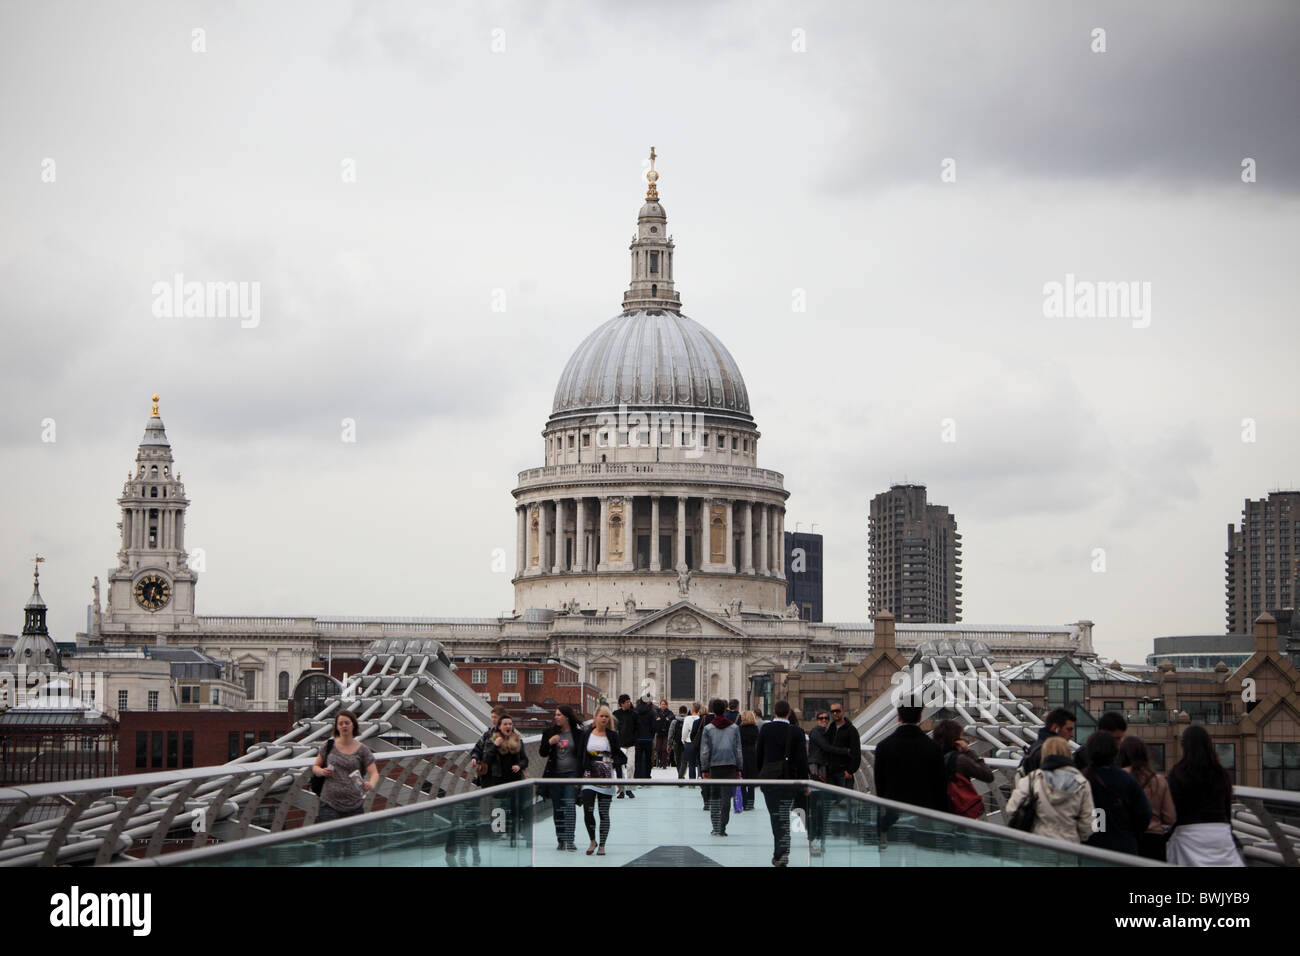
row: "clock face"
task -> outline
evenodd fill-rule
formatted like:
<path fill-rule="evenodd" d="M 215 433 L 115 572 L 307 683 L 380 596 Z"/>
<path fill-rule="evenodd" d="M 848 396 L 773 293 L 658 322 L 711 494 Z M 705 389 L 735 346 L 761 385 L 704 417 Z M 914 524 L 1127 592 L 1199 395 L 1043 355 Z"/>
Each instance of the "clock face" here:
<path fill-rule="evenodd" d="M 134 590 L 134 595 L 139 606 L 146 610 L 153 611 L 159 610 L 167 604 L 170 598 L 170 585 L 162 576 L 155 574 L 149 574 L 140 579 L 136 584 Z"/>

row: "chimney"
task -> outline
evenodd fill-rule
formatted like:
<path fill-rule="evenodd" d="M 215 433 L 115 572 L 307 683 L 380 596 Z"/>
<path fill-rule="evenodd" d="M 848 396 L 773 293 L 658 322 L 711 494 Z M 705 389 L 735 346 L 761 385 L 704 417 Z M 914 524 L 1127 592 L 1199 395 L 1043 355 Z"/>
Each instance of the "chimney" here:
<path fill-rule="evenodd" d="M 1278 628 L 1276 620 L 1270 613 L 1264 612 L 1254 621 L 1255 653 L 1264 653 L 1277 652 L 1279 648 L 1278 637 Z"/>
<path fill-rule="evenodd" d="M 895 636 L 895 620 L 893 614 L 887 609 L 883 609 L 875 615 L 873 633 L 873 650 L 896 649 Z"/>

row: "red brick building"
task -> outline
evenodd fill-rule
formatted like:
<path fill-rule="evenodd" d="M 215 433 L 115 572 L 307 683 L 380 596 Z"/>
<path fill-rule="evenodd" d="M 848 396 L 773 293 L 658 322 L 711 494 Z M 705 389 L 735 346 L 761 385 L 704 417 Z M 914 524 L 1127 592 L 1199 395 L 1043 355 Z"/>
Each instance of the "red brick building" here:
<path fill-rule="evenodd" d="M 293 723 L 287 711 L 224 711 L 172 712 L 126 711 L 119 715 L 118 773 L 123 775 L 171 769 L 184 769 L 223 764 L 240 756 L 252 745 L 273 740 L 288 732 Z"/>
<path fill-rule="evenodd" d="M 550 711 L 562 704 L 572 707 L 584 718 L 592 716 L 602 693 L 595 684 L 580 681 L 578 665 L 562 660 L 471 660 L 456 660 L 457 674 L 486 701 L 492 704 L 505 704 L 513 716 L 522 717 L 530 706 Z"/>

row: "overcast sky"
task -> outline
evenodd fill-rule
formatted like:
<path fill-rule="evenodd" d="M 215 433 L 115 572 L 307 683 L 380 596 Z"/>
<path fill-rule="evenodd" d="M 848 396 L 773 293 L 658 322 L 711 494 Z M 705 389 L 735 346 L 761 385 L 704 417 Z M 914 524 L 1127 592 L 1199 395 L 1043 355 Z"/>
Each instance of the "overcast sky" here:
<path fill-rule="evenodd" d="M 759 465 L 785 473 L 788 525 L 826 534 L 825 619 L 866 620 L 868 501 L 895 481 L 919 482 L 955 513 L 964 541 L 965 620 L 972 624 L 1059 624 L 1089 617 L 1102 654 L 1141 661 L 1156 635 L 1223 632 L 1226 530 L 1249 498 L 1300 485 L 1296 370 L 1300 181 L 1300 8 L 1293 3 L 996 4 L 848 3 L 111 3 L 0 4 L 0 631 L 18 632 L 37 551 L 55 638 L 84 629 L 90 582 L 115 565 L 119 496 L 156 392 L 191 503 L 186 542 L 207 552 L 198 590 L 199 613 L 484 616 L 512 609 L 515 473 L 543 462 L 542 431 L 561 370 L 581 339 L 619 311 L 648 147 L 655 144 L 684 311 L 720 337 L 740 364 L 761 433 Z M 180 273 L 190 280 L 260 282 L 260 320 L 156 317 L 153 286 Z M 1045 316 L 1045 284 L 1138 282 L 1145 314 Z M 356 443 L 341 441 L 343 418 L 356 420 Z M 492 571 L 492 549 L 505 549 L 507 573 Z"/>

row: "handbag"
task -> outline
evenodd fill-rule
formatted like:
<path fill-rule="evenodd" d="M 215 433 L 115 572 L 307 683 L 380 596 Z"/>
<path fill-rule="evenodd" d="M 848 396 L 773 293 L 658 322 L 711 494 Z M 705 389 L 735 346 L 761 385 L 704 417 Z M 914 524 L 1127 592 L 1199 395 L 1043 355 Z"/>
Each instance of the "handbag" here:
<path fill-rule="evenodd" d="M 786 745 L 783 757 L 779 760 L 765 762 L 759 771 L 759 777 L 763 779 L 786 779 L 788 772 L 788 762 L 791 755 L 794 736 L 792 726 L 787 725 Z"/>
<path fill-rule="evenodd" d="M 743 812 L 743 795 L 741 786 L 734 787 L 733 804 L 733 811 L 738 814 Z"/>
<path fill-rule="evenodd" d="M 312 792 L 318 796 L 322 793 L 323 787 L 327 778 L 323 776 L 318 776 L 313 773 L 310 785 Z M 331 738 L 326 742 L 323 757 L 323 763 L 327 768 L 330 755 L 334 745 L 334 740 Z"/>
<path fill-rule="evenodd" d="M 1026 798 L 1015 811 L 1007 824 L 1012 828 L 1028 832 L 1032 831 L 1036 818 L 1036 810 L 1037 796 L 1034 785 L 1035 781 L 1035 775 L 1041 775 L 1041 771 L 1035 770 L 1028 777 L 1028 794 Z"/>
<path fill-rule="evenodd" d="M 585 771 L 584 777 L 594 779 L 612 779 L 613 775 L 612 766 L 608 759 L 593 759 L 591 768 Z"/>

